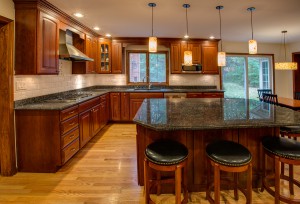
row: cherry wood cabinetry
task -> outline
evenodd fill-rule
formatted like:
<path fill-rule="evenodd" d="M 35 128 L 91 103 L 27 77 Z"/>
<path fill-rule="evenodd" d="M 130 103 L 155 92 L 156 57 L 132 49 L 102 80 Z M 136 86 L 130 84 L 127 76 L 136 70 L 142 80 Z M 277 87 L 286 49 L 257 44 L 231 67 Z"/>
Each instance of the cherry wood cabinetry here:
<path fill-rule="evenodd" d="M 202 74 L 218 74 L 219 70 L 217 64 L 217 53 L 218 51 L 217 42 L 213 41 L 192 41 L 190 42 L 174 42 L 170 44 L 170 60 L 171 64 L 170 68 L 172 74 L 178 74 L 183 73 L 182 70 L 182 65 L 184 61 L 184 51 L 188 50 L 192 50 L 193 64 L 201 64 L 202 66 Z"/>
<path fill-rule="evenodd" d="M 112 42 L 112 46 L 111 59 L 111 70 L 113 74 L 121 74 L 123 72 L 122 57 L 122 44 L 118 42 Z"/>
<path fill-rule="evenodd" d="M 163 93 L 130 93 L 130 120 L 132 120 L 136 114 L 142 103 L 144 99 L 149 98 L 164 98 Z"/>
<path fill-rule="evenodd" d="M 22 6 L 17 4 L 16 6 L 15 19 L 16 28 L 15 39 L 16 43 L 15 44 L 16 49 L 15 50 L 15 75 L 22 74 L 28 75 L 31 74 L 58 74 L 58 50 L 59 28 L 59 21 L 55 18 L 35 7 L 29 8 L 24 9 Z"/>
<path fill-rule="evenodd" d="M 54 172 L 76 153 L 79 149 L 78 108 L 77 105 L 62 111 L 42 110 L 16 110 L 16 128 L 18 169 L 18 171 L 29 172 Z"/>
<path fill-rule="evenodd" d="M 105 39 L 100 39 L 98 45 L 98 54 L 97 59 L 98 57 L 97 64 L 97 72 L 100 73 L 105 73 L 103 74 L 111 73 L 111 42 Z"/>
<path fill-rule="evenodd" d="M 86 35 L 85 46 L 85 54 L 89 57 L 93 59 L 94 59 L 94 61 L 86 62 L 86 73 L 96 73 L 96 69 L 97 47 L 97 39 L 92 36 Z"/>
<path fill-rule="evenodd" d="M 201 93 L 187 93 L 187 98 L 224 98 L 224 93 L 218 93 L 220 92 L 216 93 L 208 92 L 203 92 Z"/>
<path fill-rule="evenodd" d="M 205 74 L 217 74 L 219 73 L 219 69 L 217 65 L 217 54 L 218 50 L 216 42 L 215 44 L 211 43 L 208 45 L 202 45 L 202 59 L 203 57 L 202 64 L 202 72 Z"/>
<path fill-rule="evenodd" d="M 92 116 L 90 111 L 87 111 L 80 114 L 79 115 L 80 133 L 80 148 L 81 148 L 92 138 L 91 134 L 91 130 Z"/>
<path fill-rule="evenodd" d="M 130 114 L 129 109 L 129 98 L 130 94 L 125 92 L 121 93 L 110 93 L 110 100 L 111 116 L 111 120 L 114 121 L 128 121 L 130 120 L 129 115 Z"/>

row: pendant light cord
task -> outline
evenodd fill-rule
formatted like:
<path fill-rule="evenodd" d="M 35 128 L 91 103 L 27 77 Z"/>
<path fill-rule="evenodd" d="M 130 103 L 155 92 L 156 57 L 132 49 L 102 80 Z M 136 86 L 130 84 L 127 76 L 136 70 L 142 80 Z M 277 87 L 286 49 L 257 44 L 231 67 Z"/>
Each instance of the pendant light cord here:
<path fill-rule="evenodd" d="M 220 27 L 219 25 L 220 29 L 220 39 L 221 43 L 220 41 L 221 48 L 221 52 L 222 50 L 222 35 L 221 28 L 222 30 L 221 21 L 221 14 L 220 10 L 222 9 L 218 9 L 219 11 L 219 17 Z"/>
<path fill-rule="evenodd" d="M 252 9 L 251 11 L 251 23 L 252 37 L 252 41 L 253 39 L 253 26 L 252 13 Z"/>
<path fill-rule="evenodd" d="M 186 28 L 187 32 L 186 34 L 188 37 L 188 16 L 187 11 L 188 7 L 186 7 Z"/>
<path fill-rule="evenodd" d="M 285 38 L 286 32 L 283 31 L 284 41 L 284 47 L 285 57 L 285 61 L 287 61 L 286 58 L 286 47 Z"/>
<path fill-rule="evenodd" d="M 152 7 L 152 38 L 153 36 L 153 5 Z"/>

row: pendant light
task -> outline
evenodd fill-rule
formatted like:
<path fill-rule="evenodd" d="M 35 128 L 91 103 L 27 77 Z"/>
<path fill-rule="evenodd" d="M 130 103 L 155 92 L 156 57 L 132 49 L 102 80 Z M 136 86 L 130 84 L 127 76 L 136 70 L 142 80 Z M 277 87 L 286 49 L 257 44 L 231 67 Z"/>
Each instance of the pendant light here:
<path fill-rule="evenodd" d="M 219 52 L 218 53 L 218 66 L 226 66 L 226 53 L 222 51 L 222 31 L 221 33 L 222 28 L 221 23 L 221 14 L 220 10 L 221 10 L 225 7 L 221 6 L 217 6 L 216 9 L 219 10 L 219 16 L 220 28 L 219 32 L 220 30 L 220 41 L 221 51 Z"/>
<path fill-rule="evenodd" d="M 188 42 L 189 38 L 188 31 L 188 20 L 187 9 L 191 7 L 190 6 L 189 4 L 183 4 L 183 6 L 186 10 L 186 36 L 185 34 L 184 38 L 187 39 L 187 49 L 189 50 L 184 51 L 184 65 L 188 66 L 192 65 L 192 50 L 191 52 L 188 48 Z"/>
<path fill-rule="evenodd" d="M 275 63 L 275 69 L 278 70 L 297 70 L 297 63 L 295 62 L 287 62 L 286 57 L 286 51 L 285 36 L 287 32 L 288 31 L 282 31 L 284 44 L 285 61 L 283 62 L 281 62 Z"/>
<path fill-rule="evenodd" d="M 150 38 L 149 36 L 149 52 L 157 52 L 157 37 L 154 37 L 153 34 L 153 7 L 156 7 L 156 4 L 154 3 L 149 3 L 148 6 L 152 8 L 152 34 Z"/>
<path fill-rule="evenodd" d="M 251 25 L 252 37 L 250 41 L 249 39 L 249 54 L 257 54 L 257 44 L 256 40 L 253 39 L 253 26 L 252 17 L 252 13 L 255 9 L 255 7 L 251 7 L 247 9 L 247 10 L 251 12 Z"/>

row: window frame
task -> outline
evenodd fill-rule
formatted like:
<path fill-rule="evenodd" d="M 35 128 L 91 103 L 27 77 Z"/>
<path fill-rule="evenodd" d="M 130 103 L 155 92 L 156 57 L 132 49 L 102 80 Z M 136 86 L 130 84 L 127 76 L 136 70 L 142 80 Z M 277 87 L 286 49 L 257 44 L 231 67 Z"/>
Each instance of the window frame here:
<path fill-rule="evenodd" d="M 154 53 L 152 53 L 146 50 L 127 50 L 126 53 L 126 75 L 127 85 L 147 85 L 150 83 L 148 82 L 149 78 L 150 66 L 149 68 L 150 61 L 149 63 L 150 54 L 165 54 L 166 60 L 166 82 L 151 82 L 152 85 L 169 85 L 169 52 L 167 51 L 158 51 Z M 145 53 L 146 55 L 146 81 L 144 82 L 130 82 L 130 69 L 129 64 L 130 60 L 129 59 L 129 55 L 132 53 Z"/>

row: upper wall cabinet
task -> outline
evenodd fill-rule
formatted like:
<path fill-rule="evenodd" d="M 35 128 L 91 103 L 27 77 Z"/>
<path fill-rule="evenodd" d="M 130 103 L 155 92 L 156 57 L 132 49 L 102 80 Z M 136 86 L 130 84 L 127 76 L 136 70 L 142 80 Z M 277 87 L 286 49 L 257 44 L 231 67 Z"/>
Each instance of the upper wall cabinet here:
<path fill-rule="evenodd" d="M 16 30 L 15 37 L 15 47 L 16 45 L 15 54 L 15 74 L 23 74 L 27 75 L 38 74 L 58 74 L 58 55 L 59 21 L 55 18 L 51 16 L 36 8 L 32 8 L 22 9 L 17 4 L 15 15 Z"/>
<path fill-rule="evenodd" d="M 111 57 L 112 61 L 111 67 L 113 75 L 114 74 L 121 74 L 123 69 L 122 58 L 122 44 L 118 42 L 112 42 L 112 48 Z"/>
<path fill-rule="evenodd" d="M 201 64 L 202 66 L 202 73 L 205 74 L 218 74 L 217 57 L 218 48 L 217 47 L 217 42 L 213 41 L 200 41 L 196 42 L 172 42 L 170 45 L 170 51 L 171 73 L 174 74 L 181 74 L 182 72 L 182 65 L 184 60 L 183 55 L 184 57 L 184 51 L 189 50 L 193 51 L 192 52 L 193 64 Z"/>

